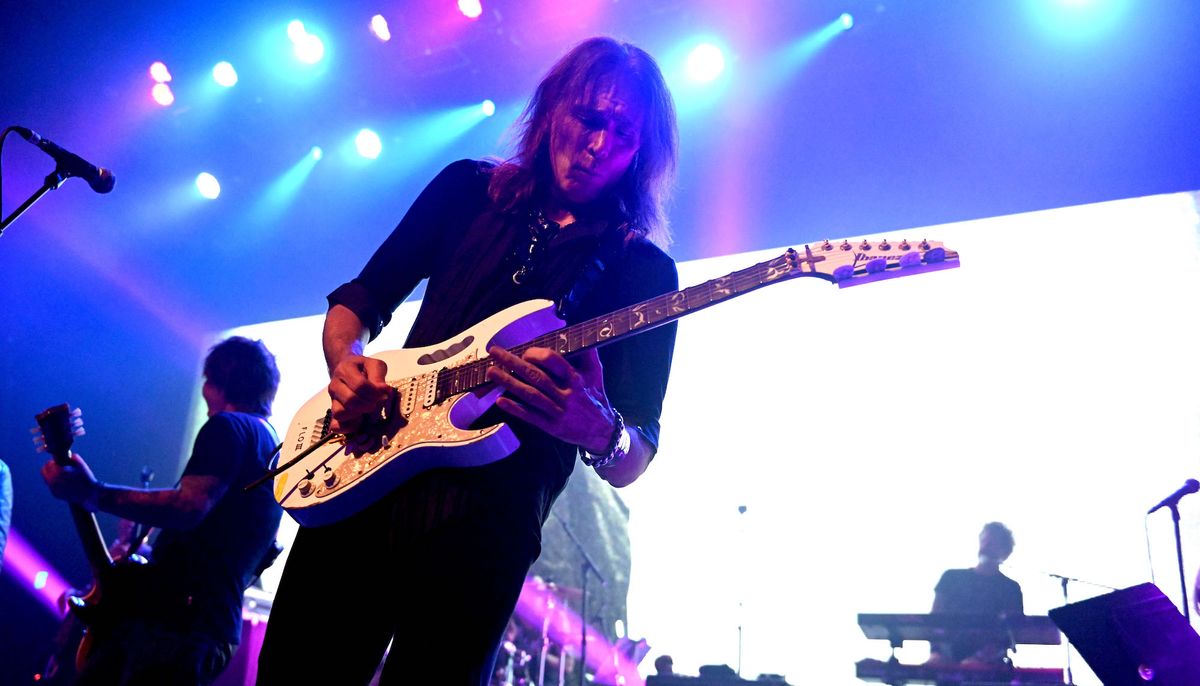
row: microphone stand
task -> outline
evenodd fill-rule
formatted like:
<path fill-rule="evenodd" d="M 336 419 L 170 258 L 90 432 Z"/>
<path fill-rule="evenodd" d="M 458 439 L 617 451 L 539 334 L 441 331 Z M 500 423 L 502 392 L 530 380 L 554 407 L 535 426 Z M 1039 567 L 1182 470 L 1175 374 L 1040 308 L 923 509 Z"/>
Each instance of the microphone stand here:
<path fill-rule="evenodd" d="M 1063 592 L 1064 604 L 1069 604 L 1068 583 L 1072 581 L 1078 582 L 1086 585 L 1104 589 L 1110 591 L 1119 590 L 1115 587 L 1086 580 L 1062 575 L 1054 573 L 1041 571 L 1041 574 L 1060 580 Z M 1072 648 L 1070 642 L 1066 640 L 1066 686 L 1074 686 L 1071 657 L 1072 655 Z"/>
<path fill-rule="evenodd" d="M 45 178 L 43 185 L 7 218 L 0 218 L 0 236 L 2 236 L 5 229 L 10 225 L 43 196 L 50 191 L 55 190 L 61 186 L 69 176 L 67 173 L 59 168 L 57 168 Z"/>
<path fill-rule="evenodd" d="M 1074 686 L 1072 666 L 1072 651 L 1070 641 L 1066 641 L 1066 686 Z M 1068 590 L 1068 584 L 1072 579 L 1066 576 L 1050 573 L 1047 575 L 1060 580 L 1063 596 L 1064 605 L 1070 605 Z"/>
<path fill-rule="evenodd" d="M 1169 507 L 1172 515 L 1173 523 L 1179 575 L 1181 586 L 1181 598 L 1182 610 L 1186 625 L 1190 625 L 1190 608 L 1188 600 L 1188 592 L 1184 568 L 1181 542 L 1180 525 L 1180 516 L 1176 502 L 1170 502 Z"/>
<path fill-rule="evenodd" d="M 588 581 L 589 571 L 595 575 L 603 586 L 607 583 L 604 577 L 596 566 L 580 541 L 562 517 L 556 517 L 579 552 L 582 559 L 581 572 L 581 641 L 579 682 L 580 686 L 584 686 L 587 667 L 587 631 Z"/>

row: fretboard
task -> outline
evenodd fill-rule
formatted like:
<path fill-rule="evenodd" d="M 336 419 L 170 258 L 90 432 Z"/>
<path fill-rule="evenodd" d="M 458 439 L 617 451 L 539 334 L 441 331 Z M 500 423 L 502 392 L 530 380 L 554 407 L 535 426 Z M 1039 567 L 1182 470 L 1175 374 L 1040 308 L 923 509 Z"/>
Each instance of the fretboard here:
<path fill-rule="evenodd" d="M 795 267 L 797 253 L 790 249 L 781 256 L 697 285 L 660 295 L 604 315 L 546 333 L 526 343 L 510 348 L 510 352 L 519 356 L 532 347 L 550 348 L 564 355 L 614 342 L 655 328 L 697 311 L 776 282 L 800 275 Z M 437 385 L 437 402 L 485 385 L 485 373 L 495 362 L 489 357 L 439 371 Z"/>

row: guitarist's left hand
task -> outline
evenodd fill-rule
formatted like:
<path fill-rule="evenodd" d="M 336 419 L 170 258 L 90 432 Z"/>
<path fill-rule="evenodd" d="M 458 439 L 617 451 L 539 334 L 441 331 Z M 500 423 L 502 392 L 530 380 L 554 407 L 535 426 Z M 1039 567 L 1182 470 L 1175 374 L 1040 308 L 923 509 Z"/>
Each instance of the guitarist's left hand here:
<path fill-rule="evenodd" d="M 81 458 L 79 453 L 72 454 L 73 465 L 61 466 L 53 459 L 48 460 L 43 466 L 41 470 L 42 475 L 54 497 L 75 504 L 87 506 L 88 502 L 95 494 L 98 486 L 98 482 L 89 467 Z"/>
<path fill-rule="evenodd" d="M 495 402 L 499 409 L 538 428 L 556 438 L 594 452 L 602 452 L 607 446 L 613 433 L 616 420 L 604 389 L 602 367 L 596 350 L 592 348 L 577 354 L 575 366 L 558 352 L 547 348 L 531 347 L 520 357 L 494 345 L 488 352 L 499 364 L 488 369 L 486 379 L 504 388 L 506 393 Z"/>

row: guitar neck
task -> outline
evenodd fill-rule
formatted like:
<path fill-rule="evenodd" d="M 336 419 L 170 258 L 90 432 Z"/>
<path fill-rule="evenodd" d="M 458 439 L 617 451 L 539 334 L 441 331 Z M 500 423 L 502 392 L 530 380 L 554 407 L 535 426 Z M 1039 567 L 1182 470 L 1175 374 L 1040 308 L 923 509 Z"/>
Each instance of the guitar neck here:
<path fill-rule="evenodd" d="M 88 563 L 94 574 L 112 565 L 112 560 L 104 543 L 102 533 L 95 515 L 82 507 L 73 503 L 70 507 L 72 519 L 83 546 Z"/>
<path fill-rule="evenodd" d="M 716 304 L 786 279 L 793 275 L 790 251 L 781 256 L 697 285 L 658 296 L 595 318 L 550 332 L 512 350 L 518 356 L 530 347 L 547 347 L 566 354 L 610 343 L 657 327 Z"/>
<path fill-rule="evenodd" d="M 45 409 L 35 416 L 40 432 L 40 449 L 51 455 L 55 463 L 64 468 L 74 466 L 74 461 L 71 449 L 75 436 L 84 434 L 79 409 L 72 409 L 65 403 Z M 112 560 L 109 554 L 95 516 L 82 506 L 70 504 L 70 511 L 88 562 L 95 576 L 102 570 L 112 565 Z"/>
<path fill-rule="evenodd" d="M 781 256 L 703 283 L 661 295 L 589 320 L 557 329 L 509 350 L 518 357 L 531 347 L 549 348 L 565 355 L 614 342 L 654 329 L 689 314 L 766 286 L 797 276 L 816 276 L 828 278 L 818 273 L 798 273 L 795 269 L 797 252 L 789 250 Z M 494 365 L 492 358 L 484 358 L 457 367 L 441 370 L 438 379 L 438 401 L 484 386 L 486 369 Z"/>
<path fill-rule="evenodd" d="M 922 239 L 919 243 L 862 240 L 856 246 L 845 240 L 838 244 L 827 241 L 815 246 L 806 244 L 802 253 L 790 248 L 778 257 L 700 284 L 658 296 L 589 320 L 552 331 L 509 350 L 519 356 L 532 347 L 542 347 L 568 354 L 617 341 L 676 320 L 686 315 L 769 285 L 799 277 L 817 277 L 836 284 L 840 288 L 955 267 L 959 264 L 957 252 L 945 249 L 942 244 Z M 495 364 L 490 357 L 438 371 L 435 403 L 484 386 L 486 370 Z"/>
<path fill-rule="evenodd" d="M 70 513 L 85 553 L 86 558 L 94 576 L 98 576 L 100 571 L 112 565 L 112 559 L 105 544 L 104 539 L 95 514 L 76 504 L 69 504 Z M 73 464 L 70 450 L 53 453 L 54 460 L 61 466 L 67 466 Z"/>

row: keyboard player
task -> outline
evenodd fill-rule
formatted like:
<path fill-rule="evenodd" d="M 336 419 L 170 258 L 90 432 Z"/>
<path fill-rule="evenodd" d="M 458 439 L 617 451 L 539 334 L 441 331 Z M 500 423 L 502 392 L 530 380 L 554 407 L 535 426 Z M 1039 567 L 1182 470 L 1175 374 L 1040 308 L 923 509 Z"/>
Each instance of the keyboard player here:
<path fill-rule="evenodd" d="M 1014 546 L 1013 533 L 1001 522 L 990 522 L 983 527 L 979 537 L 978 563 L 973 567 L 966 569 L 951 569 L 944 572 L 936 586 L 932 614 L 966 614 L 998 616 L 1023 615 L 1023 596 L 1019 584 L 1002 573 L 999 566 L 1012 554 Z M 1007 660 L 1008 644 L 972 632 L 963 632 L 932 644 L 929 663 L 933 665 L 961 664 L 1004 664 Z"/>

